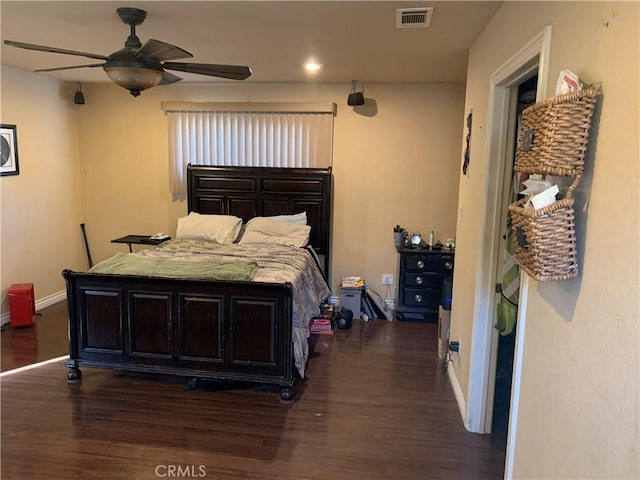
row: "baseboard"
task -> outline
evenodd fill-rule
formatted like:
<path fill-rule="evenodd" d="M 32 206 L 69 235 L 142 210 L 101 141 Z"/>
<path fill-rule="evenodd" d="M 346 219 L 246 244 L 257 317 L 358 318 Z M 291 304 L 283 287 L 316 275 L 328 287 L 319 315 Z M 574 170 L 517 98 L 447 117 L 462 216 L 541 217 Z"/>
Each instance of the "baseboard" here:
<path fill-rule="evenodd" d="M 466 416 L 466 403 L 459 383 L 455 371 L 455 369 L 450 361 L 447 364 L 447 371 L 449 378 L 454 394 L 461 416 L 464 425 L 467 430 L 470 430 Z"/>
<path fill-rule="evenodd" d="M 35 305 L 36 311 L 40 310 L 47 307 L 55 304 L 66 299 L 66 289 L 42 298 L 35 301 Z M 9 312 L 5 312 L 0 318 L 0 325 L 4 326 L 5 325 L 10 322 L 10 316 Z"/>
<path fill-rule="evenodd" d="M 35 301 L 36 311 L 37 311 L 65 300 L 66 298 L 66 290 L 63 290 L 56 293 L 50 295 L 46 297 L 40 299 Z"/>

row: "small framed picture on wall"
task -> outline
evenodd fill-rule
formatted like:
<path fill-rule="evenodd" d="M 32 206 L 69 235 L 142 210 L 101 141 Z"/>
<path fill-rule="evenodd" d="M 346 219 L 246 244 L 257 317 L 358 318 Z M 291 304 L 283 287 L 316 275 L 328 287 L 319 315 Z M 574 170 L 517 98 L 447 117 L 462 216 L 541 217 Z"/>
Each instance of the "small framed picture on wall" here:
<path fill-rule="evenodd" d="M 0 176 L 11 175 L 18 175 L 19 173 L 16 125 L 0 124 Z"/>

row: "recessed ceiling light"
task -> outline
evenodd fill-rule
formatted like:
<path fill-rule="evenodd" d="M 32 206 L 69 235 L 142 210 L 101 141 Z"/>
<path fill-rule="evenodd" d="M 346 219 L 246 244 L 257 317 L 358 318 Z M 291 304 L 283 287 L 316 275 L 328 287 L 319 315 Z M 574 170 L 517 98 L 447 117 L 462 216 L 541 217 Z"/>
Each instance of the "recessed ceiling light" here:
<path fill-rule="evenodd" d="M 304 66 L 305 70 L 310 73 L 317 73 L 322 67 L 322 65 L 314 61 L 310 61 L 304 64 Z"/>

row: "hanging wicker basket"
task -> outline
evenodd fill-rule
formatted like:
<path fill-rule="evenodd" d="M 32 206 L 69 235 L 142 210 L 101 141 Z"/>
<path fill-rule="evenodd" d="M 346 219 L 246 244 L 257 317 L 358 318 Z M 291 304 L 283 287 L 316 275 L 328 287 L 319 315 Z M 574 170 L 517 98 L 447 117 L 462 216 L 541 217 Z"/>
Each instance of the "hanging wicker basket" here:
<path fill-rule="evenodd" d="M 593 113 L 600 91 L 600 86 L 594 86 L 572 93 L 551 98 L 533 105 L 523 111 L 514 169 L 519 172 L 548 174 L 562 176 L 578 176 L 582 174 Z"/>
<path fill-rule="evenodd" d="M 525 199 L 508 206 L 514 231 L 515 259 L 519 266 L 530 276 L 538 281 L 557 280 L 563 280 L 577 276 L 578 272 L 574 218 L 574 198 L 565 198 L 541 209 L 536 210 L 524 207 Z"/>

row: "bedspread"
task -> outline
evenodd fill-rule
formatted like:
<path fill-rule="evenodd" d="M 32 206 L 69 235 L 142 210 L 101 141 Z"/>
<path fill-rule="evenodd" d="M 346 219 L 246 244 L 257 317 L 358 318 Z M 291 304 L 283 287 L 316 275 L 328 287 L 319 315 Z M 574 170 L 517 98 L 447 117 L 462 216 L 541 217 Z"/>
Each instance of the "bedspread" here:
<path fill-rule="evenodd" d="M 151 258 L 175 259 L 182 261 L 244 261 L 257 263 L 257 269 L 251 281 L 273 283 L 288 283 L 292 285 L 293 320 L 292 334 L 295 365 L 300 375 L 304 378 L 306 362 L 308 358 L 309 319 L 319 313 L 319 306 L 331 293 L 320 271 L 310 253 L 302 248 L 277 245 L 242 245 L 236 244 L 226 245 L 200 240 L 171 240 L 159 246 L 128 255 Z"/>
<path fill-rule="evenodd" d="M 96 265 L 90 269 L 91 273 L 130 275 L 155 276 L 178 278 L 213 280 L 247 281 L 252 279 L 257 269 L 257 264 L 251 261 L 227 260 L 214 259 L 198 262 L 168 258 L 133 255 L 118 252 L 112 257 Z"/>

